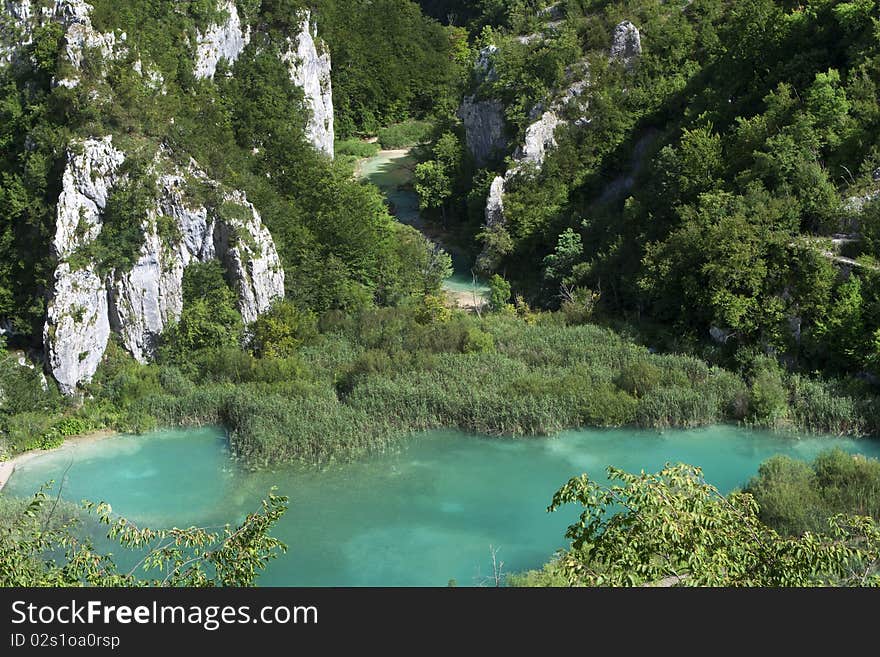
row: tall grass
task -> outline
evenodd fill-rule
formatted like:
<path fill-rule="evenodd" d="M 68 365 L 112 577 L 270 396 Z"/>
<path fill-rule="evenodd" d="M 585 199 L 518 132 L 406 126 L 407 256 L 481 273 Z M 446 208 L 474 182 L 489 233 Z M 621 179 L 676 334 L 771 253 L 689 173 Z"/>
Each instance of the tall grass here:
<path fill-rule="evenodd" d="M 378 131 L 378 139 L 383 149 L 399 149 L 411 147 L 427 141 L 430 136 L 433 127 L 430 122 L 411 120 L 400 123 L 393 124 Z"/>
<path fill-rule="evenodd" d="M 755 404 L 756 382 L 688 356 L 653 354 L 607 329 L 589 325 L 567 327 L 551 321 L 529 324 L 514 317 L 492 316 L 482 319 L 458 313 L 445 323 L 419 324 L 415 311 L 400 308 L 368 310 L 356 315 L 329 314 L 321 320 L 319 342 L 300 348 L 296 356 L 282 359 L 260 358 L 236 349 L 212 349 L 190 354 L 184 362 L 144 366 L 118 355 L 89 392 L 94 396 L 78 413 L 92 427 L 109 425 L 128 430 L 146 430 L 156 426 L 224 425 L 228 427 L 233 453 L 252 468 L 293 461 L 312 463 L 346 460 L 386 448 L 410 433 L 439 428 L 454 428 L 486 435 L 544 435 L 582 426 L 694 427 L 742 420 L 761 427 Z M 855 435 L 878 430 L 880 405 L 875 398 L 843 389 L 840 385 L 776 372 L 771 378 L 782 394 L 783 411 L 770 417 L 775 426 L 818 432 Z M 42 432 L 45 422 L 30 413 L 5 422 L 9 442 L 20 445 L 30 426 Z M 476 332 L 486 336 L 493 349 L 474 353 L 469 347 Z"/>

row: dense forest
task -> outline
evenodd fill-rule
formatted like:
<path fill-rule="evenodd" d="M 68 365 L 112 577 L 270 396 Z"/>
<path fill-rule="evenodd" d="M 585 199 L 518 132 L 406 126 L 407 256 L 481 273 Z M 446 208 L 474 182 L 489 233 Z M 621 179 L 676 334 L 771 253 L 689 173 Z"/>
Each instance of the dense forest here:
<path fill-rule="evenodd" d="M 565 117 L 554 135 L 556 144 L 539 167 L 519 168 L 505 186 L 503 223 L 484 227 L 485 200 L 492 177 L 510 168 L 502 159 L 480 166 L 474 160 L 447 167 L 448 189 L 443 208 L 469 240 L 481 240 L 485 268 L 503 275 L 528 304 L 554 309 L 567 299 L 597 296 L 596 313 L 646 327 L 656 324 L 669 329 L 652 339 L 674 349 L 694 351 L 739 368 L 758 353 L 772 354 L 797 371 L 875 378 L 877 365 L 878 289 L 875 241 L 878 187 L 876 2 L 820 2 L 796 3 L 750 0 L 743 2 L 563 2 L 541 10 L 542 3 L 472 3 L 479 11 L 461 13 L 458 3 L 425 3 L 435 16 L 454 15 L 470 27 L 478 47 L 492 46 L 492 81 L 477 81 L 477 94 L 501 101 L 510 145 L 521 143 L 532 121 L 575 80 L 587 84 L 577 117 Z M 607 57 L 616 28 L 629 20 L 641 33 L 639 60 L 623 62 Z M 449 135 L 466 141 L 455 117 L 448 117 Z"/>
<path fill-rule="evenodd" d="M 241 466 L 258 469 L 289 463 L 328 464 L 376 452 L 417 431 L 448 427 L 488 435 L 548 435 L 572 427 L 690 428 L 728 422 L 754 427 L 862 437 L 880 435 L 880 47 L 880 6 L 873 0 L 847 2 L 600 0 L 537 1 L 241 0 L 226 5 L 209 0 L 91 0 L 93 29 L 123 44 L 108 54 L 92 43 L 72 65 L 69 36 L 59 22 L 45 21 L 28 34 L 4 11 L 0 43 L 21 42 L 18 54 L 0 67 L 0 458 L 60 444 L 65 437 L 103 429 L 139 433 L 166 426 L 223 425 Z M 692 469 L 667 469 L 647 483 L 633 480 L 600 500 L 592 482 L 571 480 L 550 506 L 579 503 L 596 513 L 634 495 L 658 516 L 639 525 L 642 553 L 627 553 L 618 538 L 629 525 L 594 525 L 607 542 L 593 554 L 595 536 L 570 532 L 574 547 L 516 584 L 650 583 L 663 577 L 653 568 L 651 535 L 669 489 L 690 491 L 678 502 L 729 529 L 724 547 L 742 548 L 744 527 L 761 533 L 773 555 L 811 544 L 810 559 L 828 556 L 808 536 L 834 533 L 874 549 L 842 555 L 819 582 L 802 559 L 789 580 L 777 570 L 727 582 L 691 563 L 690 584 L 853 583 L 850 570 L 877 557 L 876 524 L 846 525 L 836 513 L 878 519 L 876 466 L 833 452 L 810 465 L 781 459 L 768 462 L 744 490 L 723 498 Z M 182 308 L 158 338 L 151 358 L 137 360 L 114 329 L 97 371 L 66 396 L 53 381 L 43 352 L 58 266 L 93 271 L 109 286 L 132 267 L 149 238 L 144 223 L 161 195 L 159 178 L 183 170 L 187 199 L 234 226 L 243 221 L 228 199 L 243 194 L 270 233 L 284 276 L 280 297 L 253 321 L 245 321 L 228 265 L 219 259 L 189 263 L 182 274 Z M 443 291 L 451 258 L 420 232 L 395 220 L 393 207 L 377 188 L 356 178 L 356 159 L 374 152 L 373 136 L 386 148 L 413 147 L 415 190 L 432 235 L 467 254 L 490 290 L 485 304 L 465 313 Z M 63 256 L 52 249 L 66 168 L 85 140 L 106 137 L 125 154 L 121 183 L 109 190 L 100 233 L 88 246 Z M 285 60 L 306 9 L 331 60 L 337 158 L 318 151 L 309 140 L 310 109 Z M 230 20 L 233 5 L 248 37 L 234 61 L 220 57 L 212 76 L 195 75 L 199 36 Z M 34 522 L 0 528 L 0 545 L 36 582 L 46 575 L 37 555 L 66 534 L 33 535 L 26 556 L 10 547 Z M 274 497 L 259 515 L 255 562 L 228 574 L 228 583 L 249 583 L 279 545 L 264 537 L 284 501 Z M 477 154 L 467 106 L 493 112 L 478 128 L 493 133 L 494 149 Z M 628 558 L 646 567 L 637 583 L 621 570 Z M 76 576 L 100 583 L 132 584 L 81 569 Z M 195 550 L 222 536 L 188 535 Z M 173 244 L 176 228 L 159 222 L 158 235 Z M 230 237 L 260 252 L 247 234 Z"/>

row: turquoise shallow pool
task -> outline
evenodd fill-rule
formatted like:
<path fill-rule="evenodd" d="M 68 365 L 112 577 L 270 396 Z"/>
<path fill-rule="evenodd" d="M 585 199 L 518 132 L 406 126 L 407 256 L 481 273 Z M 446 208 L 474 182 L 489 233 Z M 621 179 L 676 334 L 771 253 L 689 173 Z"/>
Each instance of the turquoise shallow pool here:
<path fill-rule="evenodd" d="M 289 545 L 289 552 L 269 567 L 260 582 L 266 585 L 429 585 L 444 586 L 453 578 L 461 585 L 479 584 L 491 571 L 490 546 L 495 546 L 507 572 L 540 566 L 564 541 L 562 532 L 575 513 L 546 514 L 545 509 L 554 491 L 570 477 L 583 472 L 600 477 L 609 463 L 630 470 L 658 470 L 666 461 L 684 461 L 702 466 L 708 479 L 726 492 L 746 481 L 765 458 L 780 452 L 808 460 L 830 445 L 880 458 L 880 442 L 815 438 L 793 439 L 729 427 L 663 433 L 629 430 L 568 432 L 556 438 L 488 439 L 451 431 L 430 432 L 405 441 L 399 450 L 321 471 L 299 466 L 268 473 L 244 473 L 229 459 L 225 437 L 220 430 L 165 431 L 138 437 L 124 436 L 47 454 L 22 465 L 12 477 L 4 493 L 29 496 L 44 480 L 64 478 L 64 498 L 75 501 L 85 499 L 110 501 L 115 511 L 143 524 L 155 526 L 212 525 L 240 521 L 275 484 L 292 502 L 275 533 Z"/>

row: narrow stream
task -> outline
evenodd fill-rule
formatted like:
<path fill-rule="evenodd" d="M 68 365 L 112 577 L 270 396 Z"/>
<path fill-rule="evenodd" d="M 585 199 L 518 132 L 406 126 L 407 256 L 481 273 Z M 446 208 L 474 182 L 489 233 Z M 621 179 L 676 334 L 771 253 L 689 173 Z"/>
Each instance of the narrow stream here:
<path fill-rule="evenodd" d="M 388 199 L 395 217 L 401 222 L 413 226 L 427 235 L 434 241 L 438 241 L 436 236 L 428 234 L 426 223 L 420 214 L 418 197 L 412 186 L 415 158 L 406 150 L 382 151 L 361 163 L 359 169 L 360 175 L 381 189 Z M 472 274 L 473 261 L 467 255 L 450 245 L 441 243 L 441 245 L 451 256 L 454 270 L 452 275 L 444 284 L 444 288 L 453 294 L 465 304 L 473 303 L 473 294 L 482 300 L 488 292 L 488 285 L 483 281 Z"/>

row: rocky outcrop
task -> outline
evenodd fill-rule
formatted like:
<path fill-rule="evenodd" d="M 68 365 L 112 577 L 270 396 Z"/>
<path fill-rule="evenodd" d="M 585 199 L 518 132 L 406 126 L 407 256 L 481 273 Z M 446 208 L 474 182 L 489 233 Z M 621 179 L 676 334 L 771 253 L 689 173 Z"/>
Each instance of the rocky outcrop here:
<path fill-rule="evenodd" d="M 90 17 L 91 6 L 80 0 L 63 0 L 56 2 L 56 18 L 66 27 L 65 42 L 65 57 L 75 72 L 70 75 L 56 82 L 60 85 L 74 88 L 78 83 L 78 74 L 82 67 L 83 54 L 88 50 L 99 53 L 103 59 L 110 59 L 118 56 L 124 52 L 125 33 L 121 33 L 118 37 L 113 33 L 101 33 L 93 28 Z"/>
<path fill-rule="evenodd" d="M 125 156 L 113 146 L 111 137 L 101 140 L 91 140 L 72 146 L 62 178 L 62 190 L 57 203 L 56 231 L 52 243 L 53 254 L 60 259 L 64 259 L 80 248 L 96 239 L 101 229 L 101 215 L 105 207 L 111 188 L 117 183 L 117 172 Z"/>
<path fill-rule="evenodd" d="M 466 143 L 469 150 L 478 166 L 482 167 L 498 158 L 506 151 L 508 144 L 503 109 L 503 105 L 497 100 L 477 100 L 475 96 L 470 96 L 465 98 L 458 111 L 458 116 L 462 120 L 465 130 Z"/>
<path fill-rule="evenodd" d="M 495 177 L 491 185 L 484 212 L 485 226 L 489 228 L 504 224 L 504 206 L 503 199 L 507 183 L 526 169 L 538 170 L 542 167 L 549 152 L 557 146 L 555 135 L 557 128 L 567 122 L 559 116 L 568 108 L 580 100 L 588 85 L 588 69 L 583 65 L 577 68 L 582 74 L 569 85 L 558 97 L 548 110 L 544 111 L 539 107 L 533 111 L 533 121 L 526 130 L 523 143 L 519 145 L 513 155 L 513 162 L 504 175 Z M 489 263 L 491 260 L 485 250 L 477 260 L 482 263 Z M 579 117 L 574 124 L 579 126 L 586 125 L 590 121 Z"/>
<path fill-rule="evenodd" d="M 219 8 L 226 16 L 226 20 L 208 28 L 206 32 L 198 35 L 196 46 L 196 60 L 194 73 L 197 78 L 212 78 L 216 72 L 218 63 L 224 59 L 231 63 L 235 62 L 250 41 L 250 27 L 243 27 L 235 2 L 231 0 L 225 0 Z"/>
<path fill-rule="evenodd" d="M 490 98 L 483 99 L 474 94 L 465 97 L 457 113 L 464 126 L 466 143 L 469 150 L 478 166 L 482 167 L 502 157 L 509 145 L 506 130 L 503 103 Z M 496 81 L 498 77 L 494 61 L 498 48 L 492 44 L 481 49 L 474 64 L 474 78 L 476 87 Z"/>
<path fill-rule="evenodd" d="M 611 58 L 621 62 L 628 68 L 632 67 L 641 55 L 642 51 L 641 36 L 637 27 L 629 21 L 624 21 L 616 26 L 612 39 L 611 51 Z"/>
<path fill-rule="evenodd" d="M 306 130 L 306 137 L 318 151 L 325 153 L 332 158 L 334 154 L 334 112 L 332 96 L 331 69 L 331 58 L 326 46 L 322 41 L 316 40 L 310 14 L 307 10 L 302 16 L 299 33 L 290 41 L 287 52 L 281 57 L 288 66 L 291 80 L 303 90 L 306 109 L 310 112 Z"/>
<path fill-rule="evenodd" d="M 21 48 L 31 43 L 35 28 L 50 21 L 58 22 L 65 30 L 64 59 L 70 66 L 69 75 L 55 82 L 59 85 L 73 87 L 77 85 L 84 52 L 88 49 L 96 52 L 106 59 L 119 56 L 124 50 L 125 34 L 101 33 L 94 29 L 90 17 L 92 6 L 82 0 L 55 0 L 51 3 L 38 3 L 33 0 L 4 0 L 4 23 L 0 28 L 0 64 L 8 63 L 15 60 L 16 52 Z"/>
<path fill-rule="evenodd" d="M 212 181 L 192 162 L 187 171 L 175 171 L 157 177 L 158 196 L 155 208 L 148 213 L 141 226 L 145 238 L 132 270 L 100 275 L 94 262 L 78 266 L 70 256 L 96 239 L 102 230 L 102 214 L 113 186 L 122 180 L 118 173 L 125 155 L 113 147 L 110 137 L 103 140 L 87 140 L 69 155 L 59 202 L 53 248 L 59 259 L 44 332 L 47 365 L 64 394 L 72 394 L 80 383 L 91 380 L 103 356 L 112 329 L 121 336 L 122 344 L 142 363 L 154 356 L 159 336 L 169 324 L 179 318 L 183 308 L 183 271 L 192 263 L 220 259 L 238 294 L 238 306 L 245 322 L 252 322 L 284 294 L 284 274 L 275 246 L 256 209 L 241 192 L 223 190 L 219 184 Z M 219 208 L 189 201 L 185 190 L 194 178 L 200 185 L 213 188 Z"/>
<path fill-rule="evenodd" d="M 49 304 L 44 333 L 44 341 L 47 357 L 47 366 L 64 394 L 72 394 L 79 383 L 90 381 L 101 361 L 110 335 L 107 294 L 104 282 L 91 265 L 84 269 L 72 270 L 70 264 L 63 262 L 56 268 L 52 298 Z"/>
<path fill-rule="evenodd" d="M 493 179 L 487 201 L 485 211 L 485 223 L 488 228 L 503 222 L 504 218 L 504 208 L 503 201 L 505 178 L 502 176 L 498 176 Z"/>
<path fill-rule="evenodd" d="M 34 8 L 29 0 L 3 0 L 3 15 L 0 21 L 0 65 L 5 65 L 13 61 L 16 49 L 32 43 L 32 28 L 34 21 Z"/>
<path fill-rule="evenodd" d="M 490 44 L 481 49 L 474 64 L 474 69 L 478 83 L 488 82 L 490 83 L 496 81 L 498 77 L 494 62 L 495 55 L 498 51 L 498 47 L 494 45 Z"/>
<path fill-rule="evenodd" d="M 555 132 L 558 126 L 563 122 L 554 111 L 546 111 L 541 114 L 540 118 L 531 124 L 527 128 L 523 144 L 518 147 L 514 157 L 516 164 L 511 170 L 515 174 L 523 164 L 532 164 L 538 167 L 542 165 L 549 150 L 556 148 Z"/>

